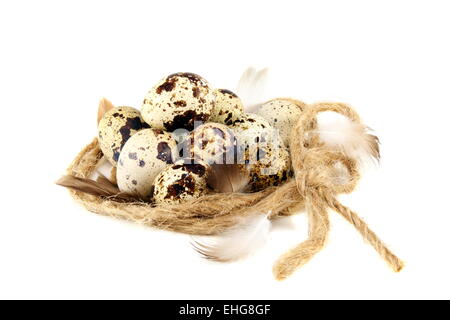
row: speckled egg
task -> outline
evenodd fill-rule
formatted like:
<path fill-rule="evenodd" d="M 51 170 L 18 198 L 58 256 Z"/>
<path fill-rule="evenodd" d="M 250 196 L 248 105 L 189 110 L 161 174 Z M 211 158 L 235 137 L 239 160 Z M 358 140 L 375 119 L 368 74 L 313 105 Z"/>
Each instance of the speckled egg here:
<path fill-rule="evenodd" d="M 271 126 L 265 119 L 260 116 L 250 113 L 246 113 L 245 117 L 235 122 L 233 126 L 230 127 L 233 131 L 235 135 L 238 152 L 238 157 L 245 156 L 246 161 L 252 155 L 256 155 L 257 144 L 261 142 L 265 142 L 267 139 L 271 139 L 275 130 Z"/>
<path fill-rule="evenodd" d="M 234 93 L 226 89 L 217 89 L 214 91 L 216 99 L 215 106 L 213 109 L 210 119 L 211 122 L 222 123 L 222 124 L 231 125 L 236 121 L 244 117 L 244 110 L 243 105 L 239 97 Z"/>
<path fill-rule="evenodd" d="M 139 111 L 131 107 L 125 107 L 116 107 L 106 112 L 98 125 L 98 138 L 101 150 L 108 161 L 115 166 L 116 165 L 122 149 L 125 144 L 130 137 L 143 128 L 149 128 L 148 124 L 144 122 Z"/>
<path fill-rule="evenodd" d="M 153 128 L 163 129 L 167 131 L 171 131 L 182 128 L 193 130 L 195 122 L 205 122 L 209 119 L 214 106 L 215 100 L 214 92 L 209 86 L 205 79 L 195 74 L 189 73 L 175 73 L 163 79 L 152 88 L 147 94 L 144 100 L 141 112 L 144 120 Z"/>
<path fill-rule="evenodd" d="M 290 170 L 290 156 L 278 132 L 263 117 L 253 114 L 247 114 L 246 118 L 239 121 L 232 127 L 236 136 L 237 149 L 238 155 L 237 154 L 238 163 L 245 164 L 250 171 L 250 191 L 258 191 L 270 186 L 279 185 L 288 179 Z"/>
<path fill-rule="evenodd" d="M 220 164 L 227 163 L 227 156 L 234 148 L 234 133 L 225 125 L 217 123 L 207 123 L 198 127 L 190 133 L 189 141 L 189 157 L 201 160 L 209 164 L 215 163 Z M 230 154 L 231 160 L 234 160 L 233 154 Z"/>
<path fill-rule="evenodd" d="M 131 137 L 124 146 L 120 155 L 117 167 L 117 181 L 119 189 L 123 192 L 137 195 L 144 199 L 148 199 L 151 194 L 154 181 L 156 176 L 166 167 L 176 161 L 177 151 L 177 145 L 171 134 L 157 129 L 146 129 L 140 131 Z"/>
<path fill-rule="evenodd" d="M 292 131 L 306 105 L 300 101 L 296 101 L 288 99 L 275 99 L 264 104 L 257 109 L 256 114 L 260 115 L 270 123 L 274 128 L 278 130 L 283 141 L 286 146 L 289 147 L 290 134 Z"/>
<path fill-rule="evenodd" d="M 259 191 L 271 186 L 277 186 L 287 181 L 291 174 L 291 167 L 290 156 L 288 151 L 280 140 L 280 144 L 276 145 L 269 145 L 260 147 L 258 151 L 259 156 L 256 162 L 251 162 L 248 166 L 250 170 L 250 181 L 249 183 L 251 191 Z"/>
<path fill-rule="evenodd" d="M 203 195 L 207 193 L 207 184 L 206 180 L 208 167 L 207 164 L 200 161 L 191 161 L 181 160 L 163 170 L 155 179 L 154 198 L 155 203 L 160 204 L 177 204 L 189 200 L 201 197 Z"/>

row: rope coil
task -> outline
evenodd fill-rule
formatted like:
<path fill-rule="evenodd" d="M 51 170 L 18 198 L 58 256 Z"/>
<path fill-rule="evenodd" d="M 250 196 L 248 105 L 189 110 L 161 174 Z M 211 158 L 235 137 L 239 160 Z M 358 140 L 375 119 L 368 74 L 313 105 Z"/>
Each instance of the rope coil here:
<path fill-rule="evenodd" d="M 194 235 L 216 235 L 239 222 L 241 217 L 271 211 L 270 219 L 296 214 L 305 208 L 309 219 L 309 234 L 307 240 L 293 248 L 278 259 L 273 268 L 275 277 L 280 280 L 289 276 L 298 268 L 309 261 L 326 243 L 330 228 L 328 208 L 338 212 L 360 232 L 363 238 L 369 242 L 394 271 L 400 271 L 404 263 L 393 254 L 357 215 L 339 202 L 335 197 L 339 194 L 352 192 L 360 178 L 357 161 L 327 147 L 317 137 L 310 134 L 317 124 L 316 116 L 319 112 L 332 111 L 342 114 L 357 123 L 361 123 L 359 116 L 353 109 L 343 103 L 319 103 L 305 107 L 291 135 L 290 146 L 294 177 L 279 187 L 270 187 L 257 193 L 230 193 L 210 194 L 194 200 L 176 205 L 158 206 L 142 202 L 120 202 L 113 199 L 91 195 L 78 191 L 70 190 L 72 197 L 92 212 L 116 217 L 162 229 Z M 83 178 L 88 178 L 103 155 L 96 138 L 79 153 L 68 169 L 68 174 Z M 349 178 L 344 183 L 335 181 L 333 172 L 335 163 L 343 165 L 347 170 Z"/>

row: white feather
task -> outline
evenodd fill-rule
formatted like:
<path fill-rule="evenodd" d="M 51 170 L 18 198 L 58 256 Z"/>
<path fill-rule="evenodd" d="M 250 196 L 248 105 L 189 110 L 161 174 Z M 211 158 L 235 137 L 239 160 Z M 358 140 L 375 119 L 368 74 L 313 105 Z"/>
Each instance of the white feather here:
<path fill-rule="evenodd" d="M 257 71 L 254 67 L 250 67 L 243 73 L 239 81 L 236 91 L 237 94 L 240 98 L 244 106 L 245 112 L 254 112 L 258 106 L 266 101 L 265 97 L 267 84 L 268 74 L 268 67 Z"/>
<path fill-rule="evenodd" d="M 376 136 L 369 133 L 369 129 L 364 125 L 353 122 L 347 117 L 332 111 L 326 111 L 318 114 L 317 118 L 318 122 L 316 133 L 318 133 L 322 141 L 329 146 L 336 148 L 343 152 L 348 156 L 362 163 L 379 159 L 379 146 L 378 139 Z"/>
<path fill-rule="evenodd" d="M 98 162 L 96 166 L 96 171 L 95 169 L 89 177 L 89 178 L 95 181 L 100 174 L 107 178 L 108 180 L 113 181 L 113 178 L 111 174 L 113 166 L 111 164 L 105 157 L 102 157 Z"/>
<path fill-rule="evenodd" d="M 201 254 L 204 258 L 216 261 L 224 262 L 237 260 L 249 255 L 264 245 L 267 241 L 271 224 L 270 220 L 268 218 L 270 211 L 267 215 L 259 214 L 244 218 L 242 222 L 226 231 L 214 239 L 209 238 L 209 241 L 205 241 L 204 239 L 194 238 L 192 244 L 195 250 Z"/>

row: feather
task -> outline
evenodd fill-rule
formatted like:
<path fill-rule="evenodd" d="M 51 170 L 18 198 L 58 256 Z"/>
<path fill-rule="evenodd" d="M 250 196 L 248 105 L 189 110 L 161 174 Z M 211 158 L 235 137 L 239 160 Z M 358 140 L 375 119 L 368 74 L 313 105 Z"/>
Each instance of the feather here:
<path fill-rule="evenodd" d="M 103 117 L 106 112 L 114 108 L 114 106 L 110 101 L 105 98 L 102 98 L 99 103 L 98 109 L 97 120 L 97 125 Z"/>
<path fill-rule="evenodd" d="M 105 189 L 106 187 L 109 191 L 117 193 L 117 191 L 121 192 L 120 191 L 117 186 L 118 185 L 114 185 L 112 181 L 110 181 L 107 177 L 100 173 L 97 178 L 96 181 L 100 184 L 104 186 Z"/>
<path fill-rule="evenodd" d="M 264 97 L 266 90 L 268 75 L 268 67 L 257 71 L 254 67 L 250 67 L 243 73 L 239 81 L 236 91 L 237 95 L 239 96 L 244 106 L 245 112 L 254 112 L 258 107 L 261 104 L 266 100 Z"/>
<path fill-rule="evenodd" d="M 249 172 L 245 166 L 237 164 L 212 164 L 208 173 L 207 180 L 208 185 L 213 189 L 218 192 L 224 193 L 241 192 L 245 192 L 247 187 L 250 180 Z"/>
<path fill-rule="evenodd" d="M 117 185 L 117 167 L 112 167 L 109 174 L 110 175 L 110 179 L 109 179 L 113 184 Z"/>
<path fill-rule="evenodd" d="M 95 169 L 89 177 L 90 179 L 95 180 L 100 174 L 104 176 L 110 180 L 112 182 L 117 185 L 115 178 L 116 171 L 116 167 L 111 164 L 105 157 L 102 157 L 98 162 Z"/>
<path fill-rule="evenodd" d="M 97 196 L 112 197 L 123 200 L 138 200 L 138 199 L 128 194 L 121 192 L 117 186 L 115 185 L 104 176 L 100 174 L 96 181 L 94 180 L 72 176 L 73 175 L 66 175 L 57 180 L 56 184 L 70 189 L 78 191 Z"/>
<path fill-rule="evenodd" d="M 370 133 L 370 129 L 364 125 L 352 121 L 347 117 L 335 112 L 326 111 L 317 115 L 318 124 L 315 133 L 319 134 L 320 139 L 326 144 L 339 150 L 346 154 L 348 156 L 362 163 L 373 160 L 378 161 L 380 157 L 379 142 L 378 137 Z"/>
<path fill-rule="evenodd" d="M 271 223 L 268 217 L 270 212 L 265 215 L 263 214 L 258 214 L 243 218 L 243 221 L 235 226 L 227 230 L 213 241 L 203 241 L 194 238 L 192 242 L 193 248 L 206 259 L 221 262 L 225 262 L 238 260 L 247 256 L 263 246 L 267 241 L 269 234 Z"/>

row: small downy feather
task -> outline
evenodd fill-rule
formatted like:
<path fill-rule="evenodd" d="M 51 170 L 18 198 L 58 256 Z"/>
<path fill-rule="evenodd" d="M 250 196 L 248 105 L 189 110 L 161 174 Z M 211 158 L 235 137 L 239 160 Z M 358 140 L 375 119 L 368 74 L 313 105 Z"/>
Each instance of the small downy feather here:
<path fill-rule="evenodd" d="M 258 214 L 243 218 L 243 221 L 235 226 L 229 229 L 213 240 L 207 241 L 197 238 L 193 238 L 192 245 L 195 250 L 205 259 L 222 262 L 236 261 L 249 255 L 261 247 L 267 242 L 271 225 L 269 218 L 270 212 L 266 214 Z"/>
<path fill-rule="evenodd" d="M 88 178 L 95 180 L 100 175 L 102 175 L 109 179 L 108 180 L 117 185 L 116 181 L 115 180 L 115 171 L 116 167 L 115 167 L 103 156 L 98 162 L 95 169 L 92 173 Z"/>
<path fill-rule="evenodd" d="M 126 200 L 139 200 L 131 195 L 121 192 L 116 185 L 115 185 L 104 176 L 99 174 L 97 181 L 89 179 L 77 177 L 70 175 L 66 175 L 57 180 L 56 184 L 70 189 L 83 192 L 89 194 L 97 196 L 109 197 L 113 197 L 117 199 Z"/>
<path fill-rule="evenodd" d="M 249 183 L 250 179 L 249 171 L 244 167 L 237 164 L 212 164 L 210 167 L 207 179 L 207 182 L 210 187 L 216 191 L 221 193 L 244 192 Z"/>
<path fill-rule="evenodd" d="M 369 133 L 370 129 L 364 125 L 353 122 L 347 117 L 335 112 L 328 111 L 318 114 L 317 119 L 318 121 L 317 130 L 314 132 L 319 134 L 321 140 L 328 145 L 336 148 L 343 152 L 348 156 L 358 161 L 362 164 L 373 160 L 378 161 L 380 157 L 379 144 L 379 140 L 377 136 Z"/>
<path fill-rule="evenodd" d="M 240 98 L 244 106 L 245 112 L 254 112 L 258 107 L 261 104 L 267 100 L 263 97 L 265 96 L 268 76 L 268 67 L 257 71 L 254 67 L 250 67 L 243 73 L 239 81 L 236 91 L 237 94 Z"/>
<path fill-rule="evenodd" d="M 102 98 L 99 103 L 98 109 L 97 120 L 97 125 L 103 117 L 106 112 L 114 108 L 114 106 L 110 101 L 105 98 Z"/>

